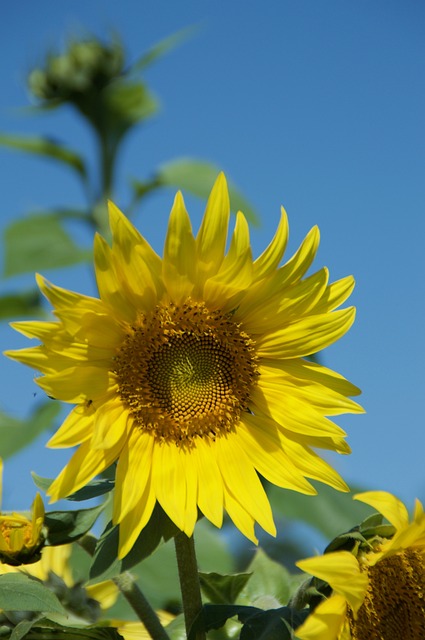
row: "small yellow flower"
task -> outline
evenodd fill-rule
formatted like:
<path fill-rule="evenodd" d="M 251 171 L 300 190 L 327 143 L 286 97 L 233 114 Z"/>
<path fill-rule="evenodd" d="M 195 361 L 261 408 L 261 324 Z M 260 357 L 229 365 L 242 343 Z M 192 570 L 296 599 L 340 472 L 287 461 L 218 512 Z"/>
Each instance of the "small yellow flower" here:
<path fill-rule="evenodd" d="M 151 637 L 142 622 L 134 621 L 113 620 L 109 623 L 114 627 L 115 627 L 125 640 L 149 640 Z M 165 611 L 158 611 L 157 614 L 162 625 L 165 626 L 173 620 L 175 616 Z"/>
<path fill-rule="evenodd" d="M 22 514 L 13 512 L 5 514 L 0 512 L 0 562 L 12 565 L 17 565 L 33 563 L 39 560 L 42 547 L 44 546 L 45 538 L 43 534 L 44 518 L 45 511 L 41 496 L 37 493 L 32 505 L 30 518 Z M 1 507 L 2 484 L 2 470 L 3 464 L 0 458 L 0 505 Z"/>
<path fill-rule="evenodd" d="M 260 258 L 252 259 L 248 225 L 240 211 L 226 252 L 230 214 L 227 184 L 221 173 L 212 190 L 199 231 L 194 237 L 181 192 L 177 194 L 171 211 L 162 260 L 114 204 L 110 204 L 110 218 L 113 240 L 111 248 L 101 236 L 96 236 L 94 251 L 99 300 L 59 288 L 39 278 L 39 286 L 54 307 L 56 322 L 17 322 L 13 326 L 27 337 L 40 339 L 42 345 L 6 354 L 44 374 L 37 381 L 49 396 L 77 405 L 48 444 L 52 447 L 80 446 L 48 491 L 54 501 L 73 493 L 117 460 L 113 522 L 120 525 L 119 557 L 125 556 L 150 518 L 157 501 L 179 529 L 192 536 L 199 511 L 220 528 L 225 510 L 243 534 L 255 542 L 254 524 L 259 523 L 269 534 L 275 534 L 272 512 L 259 475 L 279 486 L 312 495 L 317 492 L 307 479 L 320 480 L 343 492 L 348 488 L 338 474 L 314 452 L 317 447 L 348 454 L 344 431 L 326 417 L 348 412 L 359 413 L 363 409 L 348 397 L 360 391 L 337 373 L 304 358 L 337 341 L 351 326 L 355 313 L 353 308 L 336 310 L 349 296 L 355 283 L 351 276 L 329 285 L 326 267 L 305 278 L 320 243 L 318 228 L 313 228 L 292 258 L 279 267 L 288 239 L 288 223 L 284 210 L 275 236 Z"/>
<path fill-rule="evenodd" d="M 352 553 L 348 551 L 336 551 L 297 562 L 301 569 L 328 583 L 332 591 L 330 597 L 319 604 L 314 611 L 296 631 L 296 637 L 300 640 L 419 640 L 425 639 L 425 513 L 420 502 L 416 501 L 413 518 L 410 522 L 406 506 L 390 493 L 378 491 L 359 493 L 354 498 L 374 507 L 393 525 L 395 532 L 390 538 L 374 536 Z"/>

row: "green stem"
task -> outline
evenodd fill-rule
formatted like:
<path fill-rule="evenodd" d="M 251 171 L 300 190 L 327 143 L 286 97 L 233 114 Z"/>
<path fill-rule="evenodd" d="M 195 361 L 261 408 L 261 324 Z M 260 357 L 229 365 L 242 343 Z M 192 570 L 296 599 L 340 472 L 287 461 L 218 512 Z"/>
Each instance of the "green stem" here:
<path fill-rule="evenodd" d="M 188 635 L 194 621 L 202 609 L 202 603 L 199 578 L 193 537 L 188 537 L 184 532 L 180 532 L 174 538 L 182 597 L 182 601 L 185 620 L 186 632 Z M 196 635 L 196 640 L 205 640 L 205 633 L 199 631 Z"/>
<path fill-rule="evenodd" d="M 120 591 L 143 623 L 151 637 L 155 640 L 169 640 L 169 636 L 162 625 L 157 615 L 148 602 L 129 572 L 126 572 L 113 579 Z"/>

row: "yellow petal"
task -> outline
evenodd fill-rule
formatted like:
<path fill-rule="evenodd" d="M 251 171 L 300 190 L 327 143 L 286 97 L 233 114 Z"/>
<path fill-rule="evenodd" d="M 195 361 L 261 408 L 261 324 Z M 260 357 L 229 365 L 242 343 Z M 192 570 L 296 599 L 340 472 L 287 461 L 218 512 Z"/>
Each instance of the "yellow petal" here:
<path fill-rule="evenodd" d="M 51 448 L 66 448 L 76 446 L 91 438 L 93 432 L 94 414 L 94 410 L 90 407 L 86 409 L 86 406 L 78 405 L 72 410 L 57 431 L 48 442 L 47 446 Z"/>
<path fill-rule="evenodd" d="M 189 217 L 186 210 L 181 192 L 177 192 L 170 215 L 164 250 L 163 271 L 163 278 L 171 299 L 178 304 L 183 301 L 191 295 L 196 279 L 196 247 Z"/>
<path fill-rule="evenodd" d="M 152 456 L 154 443 L 154 439 L 151 434 L 142 432 L 135 425 L 131 430 L 127 441 L 124 446 L 118 461 L 115 480 L 115 487 L 113 513 L 113 519 L 114 523 L 118 523 L 131 511 L 136 508 L 143 495 L 151 474 Z M 133 480 L 137 476 L 137 483 Z"/>
<path fill-rule="evenodd" d="M 200 440 L 193 452 L 193 458 L 197 468 L 198 484 L 198 505 L 203 514 L 216 526 L 220 528 L 222 526 L 223 518 L 224 499 L 223 494 L 223 480 L 216 459 L 214 448 L 214 443 L 210 444 L 206 441 Z"/>
<path fill-rule="evenodd" d="M 354 612 L 357 612 L 364 600 L 368 584 L 368 579 L 366 574 L 361 572 L 357 559 L 349 551 L 338 551 L 325 554 L 321 556 L 313 557 L 296 562 L 296 565 L 302 570 L 329 583 L 332 589 L 338 594 L 344 597 Z"/>
<path fill-rule="evenodd" d="M 216 274 L 223 260 L 226 243 L 230 212 L 230 206 L 226 180 L 222 172 L 218 177 L 214 185 L 207 203 L 206 209 L 204 215 L 196 240 L 198 260 L 198 281 L 203 282 L 208 278 Z"/>
<path fill-rule="evenodd" d="M 304 623 L 296 629 L 295 633 L 298 640 L 342 640 L 341 632 L 345 621 L 347 605 L 345 599 L 341 596 L 336 594 L 331 596 L 329 599 L 322 601 L 308 617 Z M 350 639 L 351 633 L 348 637 Z"/>
<path fill-rule="evenodd" d="M 233 434 L 225 438 L 217 439 L 215 444 L 217 451 L 217 460 L 226 488 L 263 529 L 272 535 L 276 535 L 276 531 L 269 501 L 256 472 L 246 453 L 239 443 L 237 436 Z"/>
<path fill-rule="evenodd" d="M 377 510 L 398 530 L 403 528 L 409 523 L 409 517 L 407 509 L 401 501 L 389 492 L 381 491 L 370 491 L 354 495 L 353 498 L 371 506 Z"/>
<path fill-rule="evenodd" d="M 257 281 L 267 276 L 277 268 L 283 256 L 287 244 L 289 232 L 288 219 L 285 209 L 281 206 L 281 219 L 274 238 L 264 252 L 255 260 L 253 272 L 254 274 L 254 279 Z"/>
<path fill-rule="evenodd" d="M 291 358 L 304 357 L 323 349 L 330 345 L 345 334 L 354 322 L 355 314 L 355 309 L 351 307 L 343 310 L 335 311 L 331 314 L 323 314 L 305 317 L 296 322 L 291 323 L 283 329 L 266 335 L 258 339 L 258 353 L 259 357 Z"/>
<path fill-rule="evenodd" d="M 301 493 L 313 495 L 317 493 L 313 486 L 305 479 L 299 469 L 292 461 L 285 450 L 277 429 L 276 424 L 266 418 L 259 418 L 247 412 L 241 419 L 241 423 L 238 428 L 238 439 L 252 464 L 263 477 L 274 484 L 283 488 L 295 490 Z"/>
<path fill-rule="evenodd" d="M 229 251 L 225 257 L 217 274 L 207 280 L 204 287 L 203 296 L 208 304 L 209 308 L 220 308 L 226 311 L 230 304 L 232 309 L 234 308 L 246 289 L 249 287 L 252 281 L 252 256 L 249 241 L 249 234 L 248 225 L 244 216 L 240 211 L 237 215 L 236 224 Z"/>
<path fill-rule="evenodd" d="M 120 559 L 124 557 L 130 552 L 140 533 L 149 521 L 156 503 L 156 499 L 150 476 L 143 488 L 140 498 L 133 509 L 125 515 L 120 523 L 119 532 L 119 539 L 118 558 Z"/>
<path fill-rule="evenodd" d="M 105 450 L 103 449 L 92 449 L 90 441 L 82 443 L 68 463 L 50 486 L 47 493 L 51 498 L 51 502 L 67 496 L 75 492 L 107 468 L 118 458 L 124 443 L 123 441 L 119 441 L 113 448 Z"/>

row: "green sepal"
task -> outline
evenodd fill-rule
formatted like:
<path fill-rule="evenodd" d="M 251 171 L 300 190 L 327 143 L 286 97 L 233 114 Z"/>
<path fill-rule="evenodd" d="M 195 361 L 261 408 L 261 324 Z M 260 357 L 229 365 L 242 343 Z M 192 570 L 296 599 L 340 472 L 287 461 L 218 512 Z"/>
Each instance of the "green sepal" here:
<path fill-rule="evenodd" d="M 54 546 L 66 544 L 78 540 L 90 530 L 105 507 L 105 503 L 98 506 L 86 509 L 71 511 L 56 511 L 46 512 L 45 517 L 45 524 L 48 530 L 47 539 L 49 545 Z"/>
<path fill-rule="evenodd" d="M 103 478 L 91 481 L 73 494 L 65 498 L 70 501 L 85 501 L 105 494 L 113 490 L 115 484 L 113 480 Z M 31 472 L 32 477 L 34 482 L 37 487 L 46 493 L 54 480 L 53 478 L 47 478 L 40 476 L 34 472 Z"/>
<path fill-rule="evenodd" d="M 357 528 L 353 530 L 342 534 L 334 538 L 327 546 L 323 552 L 326 553 L 345 550 L 352 551 L 359 547 L 360 545 L 365 544 L 367 545 L 367 540 Z"/>

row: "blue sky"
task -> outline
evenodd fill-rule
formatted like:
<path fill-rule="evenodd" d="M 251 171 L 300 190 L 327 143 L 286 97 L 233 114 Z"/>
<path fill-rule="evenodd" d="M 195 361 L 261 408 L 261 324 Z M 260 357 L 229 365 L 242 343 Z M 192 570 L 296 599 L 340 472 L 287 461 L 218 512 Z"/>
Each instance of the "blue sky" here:
<path fill-rule="evenodd" d="M 115 30 L 121 35 L 131 61 L 160 39 L 190 24 L 199 27 L 185 43 L 150 69 L 144 78 L 163 103 L 161 114 L 125 142 L 115 198 L 123 208 L 128 197 L 128 178 L 146 177 L 155 166 L 181 155 L 213 161 L 236 182 L 261 216 L 262 226 L 252 232 L 254 253 L 258 255 L 273 235 L 282 203 L 288 212 L 291 232 L 289 251 L 293 251 L 314 223 L 320 227 L 322 240 L 315 266 L 329 266 L 332 281 L 352 273 L 358 282 L 352 299 L 359 313 L 352 331 L 324 353 L 324 362 L 362 388 L 366 416 L 347 416 L 338 421 L 347 431 L 353 455 L 331 459 L 348 482 L 392 491 L 411 504 L 415 496 L 425 498 L 424 455 L 424 304 L 425 100 L 425 6 L 422 1 L 362 0 L 276 0 L 268 2 L 217 1 L 141 2 L 97 0 L 54 3 L 48 0 L 9 3 L 0 27 L 3 54 L 0 60 L 0 132 L 48 133 L 93 156 L 93 141 L 70 111 L 30 118 L 16 109 L 27 104 L 24 82 L 26 72 L 42 60 L 46 48 L 60 49 L 68 35 L 90 32 L 104 37 Z M 66 172 L 48 163 L 0 149 L 0 171 L 2 187 L 1 228 L 20 214 L 53 206 L 83 204 L 79 187 Z M 26 508 L 35 492 L 28 472 L 33 469 L 41 475 L 55 475 L 68 458 L 70 453 L 44 450 L 45 438 L 6 464 L 4 508 Z M 41 400 L 31 370 L 3 358 L 1 369 L 0 408 L 22 418 Z M 135 218 L 139 227 L 159 252 L 173 195 L 171 191 L 151 198 Z M 64 270 L 45 274 L 57 284 L 89 292 L 91 285 L 88 272 Z M 1 350 L 27 345 L 10 328 L 0 327 Z M 33 281 L 33 275 L 2 282 L 2 292 Z M 202 213 L 203 203 L 187 198 L 196 225 Z"/>

